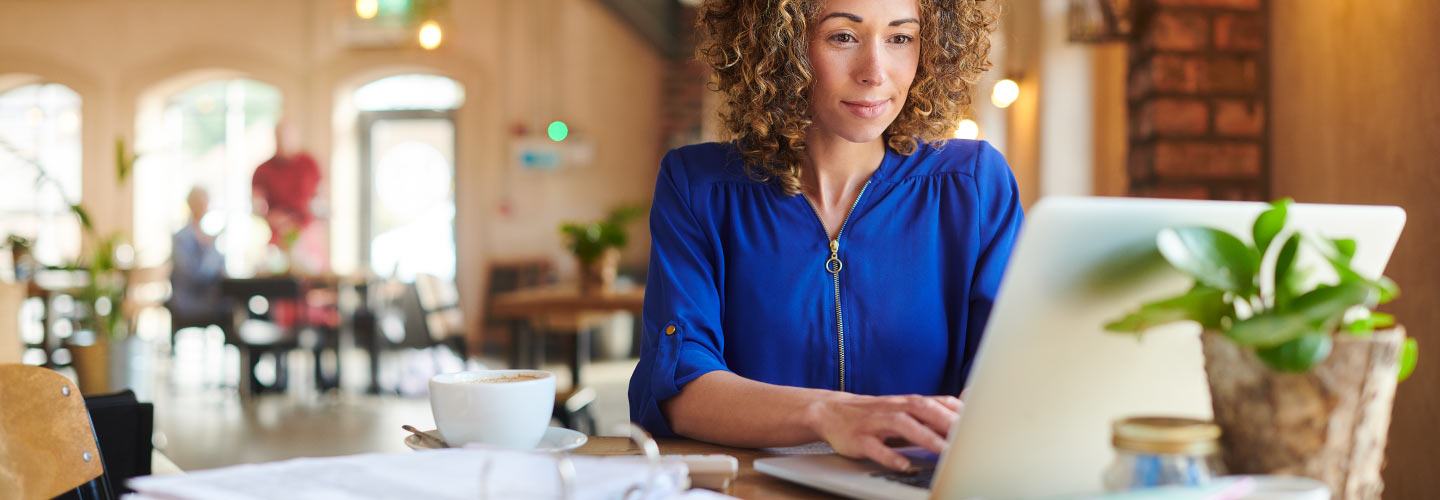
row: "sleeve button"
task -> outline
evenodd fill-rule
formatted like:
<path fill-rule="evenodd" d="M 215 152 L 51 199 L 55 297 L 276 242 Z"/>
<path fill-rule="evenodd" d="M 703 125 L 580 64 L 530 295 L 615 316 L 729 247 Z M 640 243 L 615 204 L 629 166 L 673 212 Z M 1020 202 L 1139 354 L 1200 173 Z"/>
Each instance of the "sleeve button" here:
<path fill-rule="evenodd" d="M 666 327 L 665 332 L 666 335 L 672 335 L 676 332 L 677 328 L 673 325 L 670 325 Z"/>

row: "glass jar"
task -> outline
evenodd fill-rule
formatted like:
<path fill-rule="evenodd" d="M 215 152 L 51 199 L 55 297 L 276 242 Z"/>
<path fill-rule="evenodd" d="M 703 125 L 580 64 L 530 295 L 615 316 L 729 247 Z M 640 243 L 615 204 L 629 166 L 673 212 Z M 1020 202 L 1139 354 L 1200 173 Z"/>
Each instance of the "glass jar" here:
<path fill-rule="evenodd" d="M 1206 484 L 1225 473 L 1219 454 L 1220 429 L 1212 422 L 1187 418 L 1165 417 L 1132 417 L 1114 421 L 1112 440 L 1116 453 L 1115 459 L 1104 475 L 1103 482 L 1106 490 L 1113 491 L 1166 486 L 1193 486 Z"/>

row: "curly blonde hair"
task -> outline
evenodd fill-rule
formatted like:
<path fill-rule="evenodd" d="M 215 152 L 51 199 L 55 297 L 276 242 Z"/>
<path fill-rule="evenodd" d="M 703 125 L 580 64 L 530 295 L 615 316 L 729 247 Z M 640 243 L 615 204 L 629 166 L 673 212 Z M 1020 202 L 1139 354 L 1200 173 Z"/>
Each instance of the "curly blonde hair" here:
<path fill-rule="evenodd" d="M 760 181 L 773 183 L 788 195 L 801 193 L 801 156 L 806 147 L 805 132 L 811 122 L 808 98 L 813 76 L 808 58 L 808 26 L 822 10 L 823 0 L 707 0 L 698 8 L 697 29 L 703 40 L 697 50 L 697 58 L 711 67 L 714 73 L 711 89 L 722 94 L 723 103 L 720 118 L 729 138 L 737 143 L 750 176 Z M 907 156 L 915 151 L 918 140 L 934 141 L 948 137 L 973 102 L 970 88 L 989 67 L 990 35 L 999 14 L 993 2 L 985 0 L 918 0 L 921 13 L 920 60 L 904 107 L 883 134 L 889 148 Z"/>

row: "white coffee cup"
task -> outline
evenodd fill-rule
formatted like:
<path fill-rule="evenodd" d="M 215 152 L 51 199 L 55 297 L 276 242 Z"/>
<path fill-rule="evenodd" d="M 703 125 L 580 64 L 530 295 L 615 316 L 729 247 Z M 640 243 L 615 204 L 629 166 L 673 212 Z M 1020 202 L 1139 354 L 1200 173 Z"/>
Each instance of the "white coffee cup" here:
<path fill-rule="evenodd" d="M 511 448 L 526 449 L 537 447 L 546 430 L 553 411 L 556 381 L 553 373 L 537 370 L 481 370 L 436 375 L 429 380 L 430 399 L 433 415 L 439 431 L 448 444 L 456 447 L 472 443 L 480 443 Z"/>

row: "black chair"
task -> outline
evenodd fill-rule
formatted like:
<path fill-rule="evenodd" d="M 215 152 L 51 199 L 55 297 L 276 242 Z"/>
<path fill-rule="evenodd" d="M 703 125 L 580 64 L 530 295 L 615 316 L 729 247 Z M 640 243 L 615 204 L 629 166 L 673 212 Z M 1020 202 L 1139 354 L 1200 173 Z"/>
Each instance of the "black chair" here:
<path fill-rule="evenodd" d="M 288 327 L 283 327 L 269 320 L 272 307 L 262 312 L 252 311 L 249 304 L 253 297 L 262 297 L 271 305 L 281 300 L 299 300 L 302 296 L 300 284 L 296 279 L 288 277 L 228 279 L 221 283 L 222 294 L 230 298 L 234 310 L 226 337 L 226 343 L 237 346 L 241 354 L 241 383 L 246 384 L 245 392 L 254 395 L 272 391 L 283 392 L 287 386 L 288 364 L 286 360 L 288 352 L 299 347 L 298 331 L 303 322 L 297 320 Z M 260 360 L 267 355 L 273 356 L 276 370 L 275 381 L 268 385 L 261 382 L 255 374 L 255 369 Z"/>
<path fill-rule="evenodd" d="M 0 484 L 6 485 L 1 493 L 7 498 L 67 498 L 109 500 L 114 498 L 103 457 L 84 401 L 76 385 L 61 374 L 46 368 L 13 364 L 0 365 L 0 443 Z"/>
<path fill-rule="evenodd" d="M 126 390 L 118 393 L 85 397 L 85 402 L 106 469 L 110 490 L 119 496 L 134 492 L 124 485 L 131 478 L 150 475 L 152 471 L 153 447 L 152 443 L 154 407 L 152 403 L 139 402 L 132 391 Z"/>

